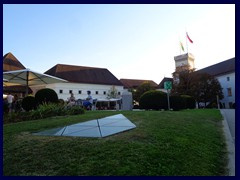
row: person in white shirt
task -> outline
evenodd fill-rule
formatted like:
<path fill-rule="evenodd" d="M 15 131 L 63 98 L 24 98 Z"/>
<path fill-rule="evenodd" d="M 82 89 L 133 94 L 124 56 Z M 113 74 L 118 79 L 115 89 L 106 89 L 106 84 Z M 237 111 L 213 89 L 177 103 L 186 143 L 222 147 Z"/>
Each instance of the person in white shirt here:
<path fill-rule="evenodd" d="M 9 93 L 8 92 L 7 99 L 8 104 L 9 112 L 12 112 L 13 106 L 13 104 L 14 96 Z"/>
<path fill-rule="evenodd" d="M 88 109 L 92 106 L 93 100 L 91 95 L 91 91 L 87 91 L 88 96 L 87 97 L 85 101 L 83 101 L 83 106 L 87 109 Z"/>

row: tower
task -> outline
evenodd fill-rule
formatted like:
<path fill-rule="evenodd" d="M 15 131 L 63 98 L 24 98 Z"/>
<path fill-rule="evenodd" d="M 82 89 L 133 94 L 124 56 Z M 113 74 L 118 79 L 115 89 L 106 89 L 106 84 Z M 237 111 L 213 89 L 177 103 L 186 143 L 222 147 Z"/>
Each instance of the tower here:
<path fill-rule="evenodd" d="M 194 69 L 195 67 L 194 60 L 195 60 L 194 56 L 190 53 L 186 53 L 186 54 L 179 55 L 174 57 L 176 70 L 174 71 L 178 72 L 183 70 L 187 70 Z"/>
<path fill-rule="evenodd" d="M 179 79 L 179 75 L 181 72 L 185 72 L 189 70 L 193 70 L 195 67 L 194 60 L 195 60 L 194 56 L 190 53 L 186 53 L 186 54 L 179 55 L 174 57 L 175 63 L 175 68 L 176 68 L 174 73 L 173 74 L 173 81 L 176 85 L 177 84 L 181 81 Z"/>

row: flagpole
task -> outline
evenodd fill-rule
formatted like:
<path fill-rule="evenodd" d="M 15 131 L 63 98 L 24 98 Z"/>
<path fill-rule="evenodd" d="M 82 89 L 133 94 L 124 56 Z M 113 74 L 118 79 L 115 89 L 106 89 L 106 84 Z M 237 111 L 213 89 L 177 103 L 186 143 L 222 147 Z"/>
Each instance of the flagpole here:
<path fill-rule="evenodd" d="M 188 54 L 188 47 L 187 34 L 187 30 L 185 35 L 186 39 L 186 44 L 187 52 Z"/>
<path fill-rule="evenodd" d="M 180 48 L 180 56 L 182 54 L 181 45 L 179 46 Z M 179 43 L 180 43 L 180 42 L 179 41 Z"/>

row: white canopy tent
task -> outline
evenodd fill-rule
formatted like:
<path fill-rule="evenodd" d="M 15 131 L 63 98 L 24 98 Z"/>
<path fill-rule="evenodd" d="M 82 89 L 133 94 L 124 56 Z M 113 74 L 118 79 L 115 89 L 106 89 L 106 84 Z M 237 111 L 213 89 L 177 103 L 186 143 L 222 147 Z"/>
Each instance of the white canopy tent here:
<path fill-rule="evenodd" d="M 7 86 L 16 85 L 22 85 L 26 86 L 26 96 L 28 93 L 28 87 L 31 86 L 45 84 L 60 83 L 65 82 L 69 82 L 63 79 L 52 76 L 49 75 L 36 72 L 29 69 L 23 69 L 21 70 L 9 71 L 3 72 L 3 78 L 7 80 L 8 81 L 3 83 L 3 85 Z"/>

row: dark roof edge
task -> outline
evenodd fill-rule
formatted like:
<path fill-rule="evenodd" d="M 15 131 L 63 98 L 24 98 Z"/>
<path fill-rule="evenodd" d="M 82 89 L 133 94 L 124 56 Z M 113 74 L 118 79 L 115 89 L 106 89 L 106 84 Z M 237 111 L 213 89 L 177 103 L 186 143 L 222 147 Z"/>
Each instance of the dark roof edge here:
<path fill-rule="evenodd" d="M 68 66 L 77 67 L 81 67 L 93 69 L 108 69 L 106 68 L 95 67 L 87 66 L 74 65 L 70 64 L 72 65 L 67 64 L 63 64 L 62 63 L 54 65 L 57 67 L 60 66 Z"/>
<path fill-rule="evenodd" d="M 227 62 L 225 61 L 233 60 L 234 59 L 235 61 L 235 57 L 231 58 L 228 59 L 215 64 L 213 64 L 204 68 L 197 70 L 196 71 L 204 70 L 205 69 L 209 68 L 213 66 L 219 65 L 219 64 Z"/>
<path fill-rule="evenodd" d="M 228 59 L 224 61 L 217 63 L 201 69 L 194 71 L 197 73 L 206 73 L 210 74 L 214 76 L 217 76 L 227 74 L 231 72 L 235 72 L 235 57 Z M 222 71 L 218 71 L 220 70 L 215 68 L 220 68 Z M 231 67 L 232 64 L 233 66 L 233 60 L 234 62 L 234 66 Z M 227 69 L 223 70 L 223 66 L 224 68 L 227 67 L 225 68 Z M 230 65 L 230 69 L 229 67 Z"/>

